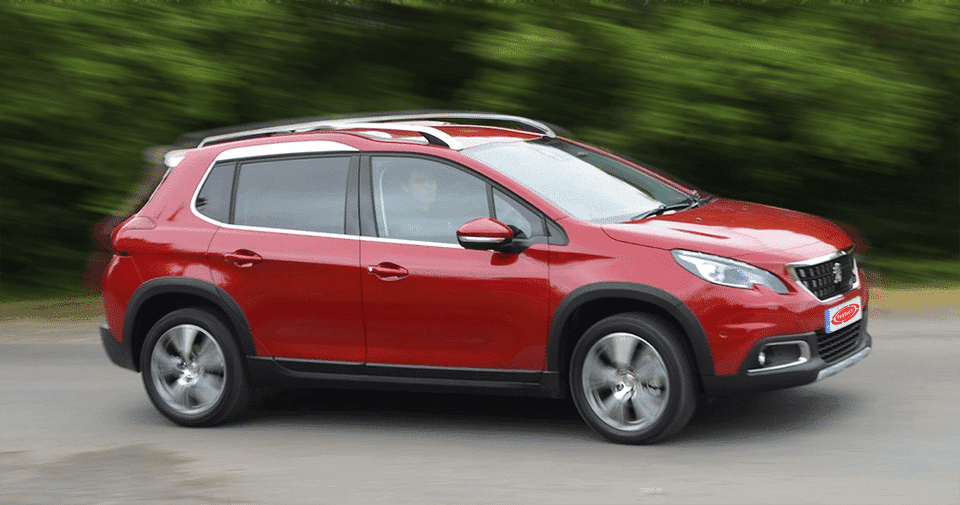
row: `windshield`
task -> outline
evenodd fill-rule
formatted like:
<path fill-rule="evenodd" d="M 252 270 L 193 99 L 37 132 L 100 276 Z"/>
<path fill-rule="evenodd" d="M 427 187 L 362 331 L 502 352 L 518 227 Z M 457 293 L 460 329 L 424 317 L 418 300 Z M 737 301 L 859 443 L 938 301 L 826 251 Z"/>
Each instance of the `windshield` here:
<path fill-rule="evenodd" d="M 492 143 L 464 149 L 462 153 L 495 169 L 512 178 L 551 202 L 570 216 L 593 223 L 611 223 L 627 221 L 661 207 L 689 200 L 690 196 L 625 163 L 559 139 L 539 139 L 531 141 L 506 143 Z"/>

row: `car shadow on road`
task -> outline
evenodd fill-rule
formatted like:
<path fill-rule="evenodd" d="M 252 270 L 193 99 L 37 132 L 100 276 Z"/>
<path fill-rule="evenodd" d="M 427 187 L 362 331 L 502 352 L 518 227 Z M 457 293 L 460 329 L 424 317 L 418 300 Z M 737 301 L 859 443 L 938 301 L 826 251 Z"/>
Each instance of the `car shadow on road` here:
<path fill-rule="evenodd" d="M 825 388 L 821 386 L 811 386 L 776 391 L 745 393 L 722 397 L 709 398 L 704 401 L 687 427 L 668 442 L 677 444 L 718 445 L 730 442 L 757 441 L 772 439 L 782 440 L 789 437 L 818 433 L 829 429 L 839 422 L 862 411 L 865 399 L 848 391 Z"/>
<path fill-rule="evenodd" d="M 441 429 L 446 432 L 466 432 L 507 431 L 527 437 L 549 436 L 585 440 L 599 440 L 581 420 L 571 400 L 461 394 L 329 389 L 286 389 L 258 394 L 253 406 L 238 424 L 247 427 L 255 425 L 260 429 L 276 424 L 321 425 L 335 430 L 337 426 L 349 426 L 351 431 L 362 429 L 378 430 L 399 429 L 406 431 Z M 702 399 L 700 407 L 686 428 L 663 443 L 685 445 L 722 444 L 727 442 L 768 439 L 821 431 L 858 411 L 864 399 L 846 392 L 817 386 L 778 391 Z"/>

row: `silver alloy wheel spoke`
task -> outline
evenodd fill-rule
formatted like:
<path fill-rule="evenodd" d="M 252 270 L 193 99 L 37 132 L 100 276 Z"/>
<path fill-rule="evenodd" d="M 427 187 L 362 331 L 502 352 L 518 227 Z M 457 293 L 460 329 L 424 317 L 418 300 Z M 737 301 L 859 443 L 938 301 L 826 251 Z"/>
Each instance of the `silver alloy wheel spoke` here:
<path fill-rule="evenodd" d="M 581 381 L 588 403 L 593 411 L 605 424 L 623 431 L 640 431 L 658 421 L 665 410 L 670 390 L 666 367 L 658 351 L 644 339 L 636 335 L 624 332 L 619 332 L 605 336 L 594 343 L 587 352 L 581 373 Z"/>
<path fill-rule="evenodd" d="M 178 334 L 173 341 L 179 352 L 180 357 L 185 362 L 189 363 L 192 359 L 192 354 L 194 342 L 200 328 L 192 325 L 182 325 L 174 328 L 178 330 Z"/>
<path fill-rule="evenodd" d="M 198 404 L 200 405 L 212 403 L 219 396 L 221 388 L 210 376 L 206 376 L 197 382 L 193 390 L 193 395 L 196 399 Z"/>
<path fill-rule="evenodd" d="M 645 346 L 641 346 L 641 348 L 636 353 L 634 359 L 631 364 L 631 367 L 636 370 L 643 370 L 654 358 L 651 352 L 651 348 Z"/>
<path fill-rule="evenodd" d="M 655 418 L 658 411 L 661 407 L 661 401 L 649 393 L 645 391 L 644 392 L 636 396 L 631 400 L 635 411 L 638 415 L 638 420 L 652 419 Z"/>
<path fill-rule="evenodd" d="M 178 381 L 170 388 L 170 396 L 172 400 L 176 403 L 180 405 L 188 406 L 189 402 L 188 396 L 189 390 L 188 386 Z"/>
<path fill-rule="evenodd" d="M 226 361 L 224 353 L 218 342 L 204 329 L 192 324 L 182 324 L 165 331 L 155 344 L 151 357 L 150 371 L 154 387 L 164 404 L 181 414 L 192 415 L 202 414 L 213 408 L 222 396 L 226 385 Z"/>
<path fill-rule="evenodd" d="M 625 369 L 630 367 L 639 342 L 626 334 L 619 334 L 613 338 L 609 348 L 612 354 L 613 362 L 621 369 Z"/>
<path fill-rule="evenodd" d="M 154 366 L 155 373 L 159 374 L 162 378 L 167 379 L 175 375 L 180 376 L 180 370 L 178 367 L 180 360 L 179 356 L 169 354 L 167 351 L 159 346 L 156 346 L 152 354 L 152 362 Z"/>
<path fill-rule="evenodd" d="M 214 372 L 222 375 L 224 363 L 219 349 L 214 341 L 208 338 L 204 338 L 199 348 L 196 353 L 195 361 L 200 368 L 206 372 Z"/>
<path fill-rule="evenodd" d="M 652 358 L 643 360 L 635 369 L 637 377 L 645 384 L 646 384 L 660 380 L 664 375 L 665 371 L 661 363 L 651 357 Z"/>
<path fill-rule="evenodd" d="M 616 370 L 601 363 L 596 363 L 596 365 L 590 368 L 590 372 L 589 381 L 591 388 L 597 388 L 604 386 L 611 388 L 616 384 L 616 380 L 618 376 Z"/>
<path fill-rule="evenodd" d="M 604 413 L 611 418 L 616 420 L 620 423 L 626 423 L 625 407 L 626 403 L 622 398 L 618 398 L 616 394 L 610 394 L 606 399 L 602 401 L 602 408 Z"/>

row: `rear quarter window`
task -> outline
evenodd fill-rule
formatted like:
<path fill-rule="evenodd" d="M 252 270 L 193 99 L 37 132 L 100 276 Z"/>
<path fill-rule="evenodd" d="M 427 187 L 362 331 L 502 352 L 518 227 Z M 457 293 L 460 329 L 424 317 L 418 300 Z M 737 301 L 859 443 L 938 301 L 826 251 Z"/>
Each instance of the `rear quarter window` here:
<path fill-rule="evenodd" d="M 216 164 L 209 174 L 197 197 L 196 206 L 198 212 L 210 218 L 223 223 L 229 222 L 230 203 L 234 174 L 235 162 Z"/>

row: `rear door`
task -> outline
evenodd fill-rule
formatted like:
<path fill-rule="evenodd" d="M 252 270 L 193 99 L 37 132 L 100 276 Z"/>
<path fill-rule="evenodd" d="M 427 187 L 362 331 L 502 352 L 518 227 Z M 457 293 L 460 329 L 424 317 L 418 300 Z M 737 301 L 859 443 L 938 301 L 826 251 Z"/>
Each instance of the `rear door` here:
<path fill-rule="evenodd" d="M 260 355 L 301 359 L 362 363 L 365 357 L 360 284 L 357 200 L 358 158 L 347 154 L 315 154 L 242 160 L 215 167 L 207 181 L 220 180 L 220 194 L 227 190 L 233 205 L 222 205 L 223 195 L 219 196 L 220 208 L 204 197 L 205 185 L 198 198 L 197 209 L 223 223 L 214 236 L 208 252 L 215 282 L 237 301 L 248 320 Z"/>

